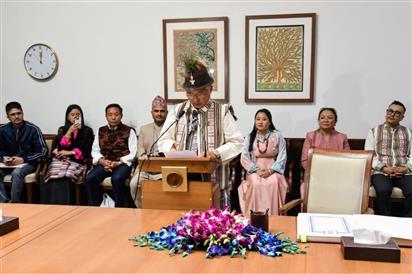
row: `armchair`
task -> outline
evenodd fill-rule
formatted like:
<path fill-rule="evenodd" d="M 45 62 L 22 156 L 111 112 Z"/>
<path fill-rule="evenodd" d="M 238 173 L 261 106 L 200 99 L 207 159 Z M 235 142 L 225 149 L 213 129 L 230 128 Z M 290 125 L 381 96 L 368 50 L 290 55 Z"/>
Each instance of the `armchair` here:
<path fill-rule="evenodd" d="M 315 148 L 309 151 L 309 159 L 308 168 L 305 174 L 306 187 L 304 200 L 300 199 L 293 200 L 281 207 L 279 211 L 280 215 L 286 215 L 288 210 L 298 205 L 303 204 L 303 212 L 320 213 L 355 214 L 373 212 L 368 207 L 369 184 L 371 173 L 372 151 L 344 150 L 335 150 Z"/>

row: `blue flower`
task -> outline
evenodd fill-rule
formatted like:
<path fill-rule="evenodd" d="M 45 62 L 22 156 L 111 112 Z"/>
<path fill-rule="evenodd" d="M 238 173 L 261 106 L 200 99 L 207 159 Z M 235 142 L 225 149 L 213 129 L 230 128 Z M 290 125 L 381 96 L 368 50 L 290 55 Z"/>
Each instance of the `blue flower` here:
<path fill-rule="evenodd" d="M 255 250 L 264 255 L 273 257 L 280 256 L 284 253 L 292 254 L 305 253 L 307 252 L 299 248 L 297 244 L 291 241 L 288 237 L 280 238 L 281 232 L 274 234 L 252 226 L 248 220 L 242 215 L 235 212 L 230 212 L 228 208 L 221 210 L 213 208 L 204 212 L 192 211 L 186 214 L 174 224 L 160 229 L 160 231 L 153 231 L 144 235 L 132 237 L 128 240 L 134 241 L 136 246 L 142 247 L 147 246 L 152 249 L 159 250 L 169 249 L 169 255 L 180 254 L 184 257 L 189 255 L 195 249 L 206 249 L 206 258 L 228 255 L 233 256 L 241 255 L 245 259 L 248 250 Z"/>

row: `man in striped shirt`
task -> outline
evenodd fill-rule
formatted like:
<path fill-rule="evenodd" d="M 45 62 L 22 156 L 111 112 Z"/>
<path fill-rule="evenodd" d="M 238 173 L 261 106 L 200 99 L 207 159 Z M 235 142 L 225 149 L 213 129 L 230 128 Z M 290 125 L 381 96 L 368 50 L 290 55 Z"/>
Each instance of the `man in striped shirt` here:
<path fill-rule="evenodd" d="M 386 122 L 370 130 L 365 143 L 365 150 L 374 150 L 374 156 L 372 165 L 373 173 L 371 180 L 376 192 L 376 214 L 383 215 L 391 215 L 391 202 L 390 197 L 394 186 L 399 187 L 402 191 L 405 197 L 404 208 L 402 214 L 405 217 L 412 217 L 412 170 L 411 147 L 411 130 L 400 124 L 404 117 L 406 109 L 404 105 L 398 101 L 393 101 L 386 111 Z"/>

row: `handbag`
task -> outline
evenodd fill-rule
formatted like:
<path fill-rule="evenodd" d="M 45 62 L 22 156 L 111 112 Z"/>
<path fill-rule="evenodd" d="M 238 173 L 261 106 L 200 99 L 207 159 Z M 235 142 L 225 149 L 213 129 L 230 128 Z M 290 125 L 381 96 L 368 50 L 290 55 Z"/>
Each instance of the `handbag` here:
<path fill-rule="evenodd" d="M 100 207 L 107 208 L 113 208 L 115 207 L 115 203 L 113 199 L 106 193 L 104 193 L 103 196 L 103 200 L 100 206 Z"/>

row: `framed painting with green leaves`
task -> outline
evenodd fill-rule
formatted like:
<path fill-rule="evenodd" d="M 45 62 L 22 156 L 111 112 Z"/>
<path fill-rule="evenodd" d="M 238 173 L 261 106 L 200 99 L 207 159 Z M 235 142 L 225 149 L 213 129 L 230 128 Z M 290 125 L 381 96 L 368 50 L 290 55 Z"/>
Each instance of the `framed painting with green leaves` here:
<path fill-rule="evenodd" d="M 197 59 L 205 64 L 214 80 L 213 88 L 211 98 L 220 101 L 224 102 L 228 101 L 229 73 L 228 36 L 228 17 L 211 17 L 207 18 L 163 19 L 163 45 L 164 67 L 164 94 L 167 101 L 173 103 L 180 102 L 187 99 L 185 91 L 182 87 L 184 80 L 185 69 L 183 60 L 188 57 Z"/>
<path fill-rule="evenodd" d="M 316 13 L 306 13 L 304 14 L 262 15 L 258 16 L 246 16 L 245 51 L 245 102 L 313 102 L 314 94 L 315 41 L 316 33 Z"/>

